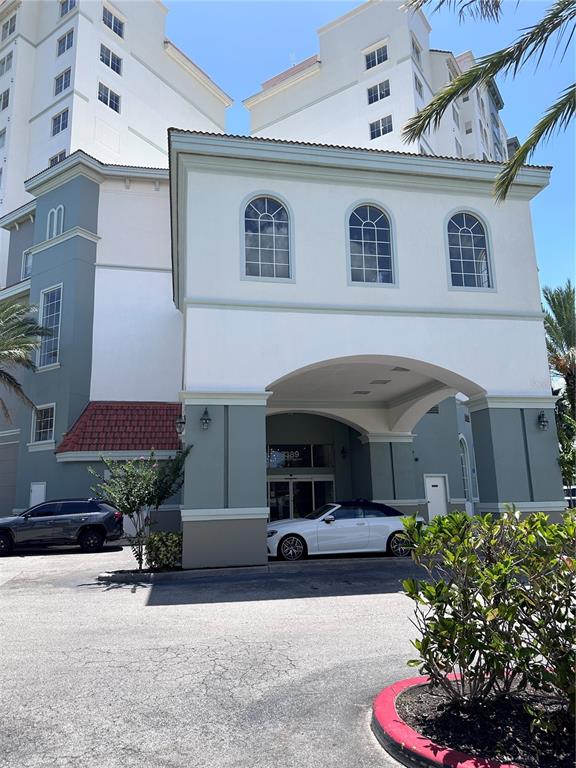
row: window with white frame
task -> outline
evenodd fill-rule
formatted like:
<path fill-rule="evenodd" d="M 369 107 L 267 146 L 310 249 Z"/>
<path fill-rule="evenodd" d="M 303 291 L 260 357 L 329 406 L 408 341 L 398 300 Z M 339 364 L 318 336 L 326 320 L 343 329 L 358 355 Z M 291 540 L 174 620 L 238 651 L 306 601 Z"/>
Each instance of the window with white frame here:
<path fill-rule="evenodd" d="M 452 105 L 452 108 L 453 120 L 457 127 L 460 127 L 460 116 L 458 111 L 454 105 Z"/>
<path fill-rule="evenodd" d="M 60 16 L 62 17 L 71 11 L 76 7 L 76 0 L 60 0 Z"/>
<path fill-rule="evenodd" d="M 246 277 L 277 278 L 291 279 L 289 218 L 287 209 L 277 200 L 271 197 L 264 196 L 255 198 L 247 204 L 244 216 L 245 248 L 245 273 Z"/>
<path fill-rule="evenodd" d="M 54 439 L 54 427 L 55 407 L 54 403 L 37 407 L 33 413 L 32 424 L 32 443 L 52 442 Z"/>
<path fill-rule="evenodd" d="M 62 286 L 55 286 L 41 292 L 40 303 L 40 325 L 50 330 L 50 335 L 42 338 L 38 355 L 38 367 L 41 368 L 58 363 L 59 359 L 59 348 L 60 330 Z"/>
<path fill-rule="evenodd" d="M 413 36 L 412 39 L 412 56 L 419 66 L 421 66 L 421 48 L 419 44 Z"/>
<path fill-rule="evenodd" d="M 49 167 L 52 167 L 63 161 L 66 157 L 66 150 L 63 150 L 49 158 Z"/>
<path fill-rule="evenodd" d="M 65 130 L 68 126 L 68 119 L 69 113 L 68 109 L 63 110 L 63 111 L 52 118 L 52 136 L 56 135 L 61 132 Z"/>
<path fill-rule="evenodd" d="M 11 51 L 4 56 L 4 57 L 0 59 L 0 76 L 7 72 L 11 69 L 13 61 L 13 52 Z"/>
<path fill-rule="evenodd" d="M 103 11 L 103 23 L 113 31 L 117 35 L 122 38 L 124 37 L 124 22 L 114 15 L 114 14 L 104 6 Z"/>
<path fill-rule="evenodd" d="M 54 91 L 55 95 L 59 94 L 63 91 L 70 87 L 71 77 L 71 68 L 67 68 L 55 78 L 55 86 Z"/>
<path fill-rule="evenodd" d="M 120 75 L 122 74 L 122 59 L 111 51 L 107 46 L 101 44 L 100 49 L 100 61 L 103 63 L 115 72 Z"/>
<path fill-rule="evenodd" d="M 32 252 L 28 250 L 23 252 L 22 259 L 21 279 L 23 280 L 27 278 L 31 275 L 32 271 Z"/>
<path fill-rule="evenodd" d="M 370 52 L 365 55 L 365 67 L 367 70 L 373 68 L 386 61 L 387 61 L 388 57 L 387 45 L 383 45 Z"/>
<path fill-rule="evenodd" d="M 462 156 L 463 158 L 463 149 L 461 143 L 457 140 L 459 139 L 455 139 L 456 156 L 461 158 Z"/>
<path fill-rule="evenodd" d="M 352 282 L 390 284 L 394 283 L 390 222 L 387 215 L 379 208 L 373 205 L 366 204 L 356 207 L 350 216 L 349 221 L 350 278 Z"/>
<path fill-rule="evenodd" d="M 59 205 L 55 208 L 50 209 L 47 218 L 46 240 L 52 239 L 63 233 L 64 225 L 64 205 Z"/>
<path fill-rule="evenodd" d="M 0 149 L 1 149 L 5 146 L 6 136 L 6 130 L 5 128 L 0 131 Z"/>
<path fill-rule="evenodd" d="M 491 282 L 487 238 L 484 226 L 476 216 L 468 212 L 459 212 L 451 217 L 447 229 L 451 277 L 452 287 L 481 288 L 491 288 Z"/>
<path fill-rule="evenodd" d="M 63 54 L 73 46 L 74 32 L 73 28 L 64 35 L 58 39 L 57 44 L 57 55 L 59 56 Z"/>
<path fill-rule="evenodd" d="M 369 127 L 370 129 L 370 138 L 371 140 L 392 132 L 393 128 L 392 121 L 392 116 L 388 115 L 376 121 L 370 123 Z"/>
<path fill-rule="evenodd" d="M 368 88 L 367 91 L 368 104 L 371 104 L 390 96 L 390 87 L 389 80 L 385 80 Z"/>
<path fill-rule="evenodd" d="M 467 443 L 464 437 L 462 435 L 459 439 L 460 455 L 461 468 L 464 494 L 464 498 L 468 501 L 472 501 L 472 491 L 470 457 Z"/>
<path fill-rule="evenodd" d="M 9 105 L 10 89 L 6 89 L 5 91 L 1 93 L 0 98 L 0 111 L 2 111 L 6 109 Z"/>
<path fill-rule="evenodd" d="M 4 22 L 2 26 L 1 39 L 3 41 L 9 37 L 10 35 L 14 33 L 16 25 L 16 13 L 11 18 Z"/>
<path fill-rule="evenodd" d="M 103 103 L 110 107 L 113 110 L 119 113 L 120 111 L 120 96 L 103 84 L 99 82 L 98 93 L 98 99 Z"/>
<path fill-rule="evenodd" d="M 419 96 L 423 99 L 423 87 L 422 83 L 416 74 L 414 77 L 415 88 Z"/>

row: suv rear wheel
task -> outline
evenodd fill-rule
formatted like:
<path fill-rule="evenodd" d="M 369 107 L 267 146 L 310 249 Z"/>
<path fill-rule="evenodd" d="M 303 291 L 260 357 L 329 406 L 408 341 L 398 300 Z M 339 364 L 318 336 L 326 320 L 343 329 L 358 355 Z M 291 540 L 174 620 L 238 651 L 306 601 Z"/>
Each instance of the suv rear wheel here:
<path fill-rule="evenodd" d="M 9 534 L 4 532 L 0 532 L 0 556 L 4 556 L 8 555 L 12 552 L 13 546 L 12 538 Z"/>
<path fill-rule="evenodd" d="M 82 550 L 88 552 L 92 552 L 101 550 L 105 540 L 105 536 L 103 532 L 94 528 L 90 528 L 82 531 L 78 538 L 78 542 Z"/>

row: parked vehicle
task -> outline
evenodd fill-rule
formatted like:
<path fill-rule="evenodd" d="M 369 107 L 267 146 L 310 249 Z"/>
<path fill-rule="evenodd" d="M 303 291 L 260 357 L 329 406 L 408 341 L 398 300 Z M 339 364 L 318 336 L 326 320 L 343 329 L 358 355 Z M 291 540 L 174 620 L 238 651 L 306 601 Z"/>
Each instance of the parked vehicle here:
<path fill-rule="evenodd" d="M 287 560 L 298 560 L 310 555 L 363 552 L 385 552 L 398 557 L 408 556 L 410 552 L 403 537 L 402 512 L 387 505 L 360 499 L 359 500 L 336 502 L 327 504 L 303 518 L 299 518 L 270 522 L 267 528 L 268 554 Z M 423 518 L 418 517 L 418 521 L 424 522 Z"/>
<path fill-rule="evenodd" d="M 93 499 L 65 499 L 49 501 L 39 504 L 17 515 L 0 517 L 0 556 L 9 554 L 16 546 L 43 546 L 67 544 L 77 544 L 85 551 L 96 551 L 101 549 L 105 541 L 113 541 L 123 536 L 123 515 L 106 503 Z"/>

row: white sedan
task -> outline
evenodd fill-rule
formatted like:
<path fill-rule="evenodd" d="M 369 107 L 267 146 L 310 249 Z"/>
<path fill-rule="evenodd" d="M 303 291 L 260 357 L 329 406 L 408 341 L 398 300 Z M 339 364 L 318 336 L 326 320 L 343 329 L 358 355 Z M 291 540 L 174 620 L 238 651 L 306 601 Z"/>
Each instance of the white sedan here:
<path fill-rule="evenodd" d="M 400 557 L 407 556 L 410 552 L 403 537 L 402 513 L 395 509 L 384 504 L 362 500 L 329 503 L 303 518 L 281 520 L 268 523 L 267 530 L 268 554 L 286 560 L 295 561 L 310 555 L 381 551 Z M 423 518 L 417 517 L 419 521 L 424 522 Z"/>

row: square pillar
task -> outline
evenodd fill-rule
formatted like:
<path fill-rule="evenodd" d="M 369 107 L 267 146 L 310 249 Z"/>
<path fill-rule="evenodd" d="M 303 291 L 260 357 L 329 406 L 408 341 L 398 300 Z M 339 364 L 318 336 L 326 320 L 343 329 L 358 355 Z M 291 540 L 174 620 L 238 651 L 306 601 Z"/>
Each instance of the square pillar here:
<path fill-rule="evenodd" d="M 554 412 L 554 398 L 523 398 L 487 397 L 470 403 L 470 407 L 477 469 L 480 502 L 476 509 L 481 512 L 501 512 L 506 504 L 516 504 L 522 512 L 541 511 L 550 514 L 552 519 L 557 519 L 565 507 L 563 485 L 558 459 L 558 442 Z M 547 429 L 542 429 L 539 417 L 542 412 L 548 423 Z"/>
<path fill-rule="evenodd" d="M 414 435 L 401 433 L 397 434 L 391 433 L 386 435 L 376 434 L 365 435 L 362 439 L 370 463 L 371 483 L 371 500 L 385 502 L 393 506 L 397 505 L 405 514 L 422 513 L 423 509 L 419 506 L 412 441 Z"/>
<path fill-rule="evenodd" d="M 266 528 L 268 512 L 266 493 L 266 456 L 265 397 L 203 395 L 202 402 L 185 402 L 186 431 L 185 443 L 194 445 L 186 461 L 181 513 L 183 537 L 183 568 L 216 567 L 258 565 L 267 564 Z M 208 427 L 204 428 L 201 420 L 206 408 L 210 419 Z"/>

